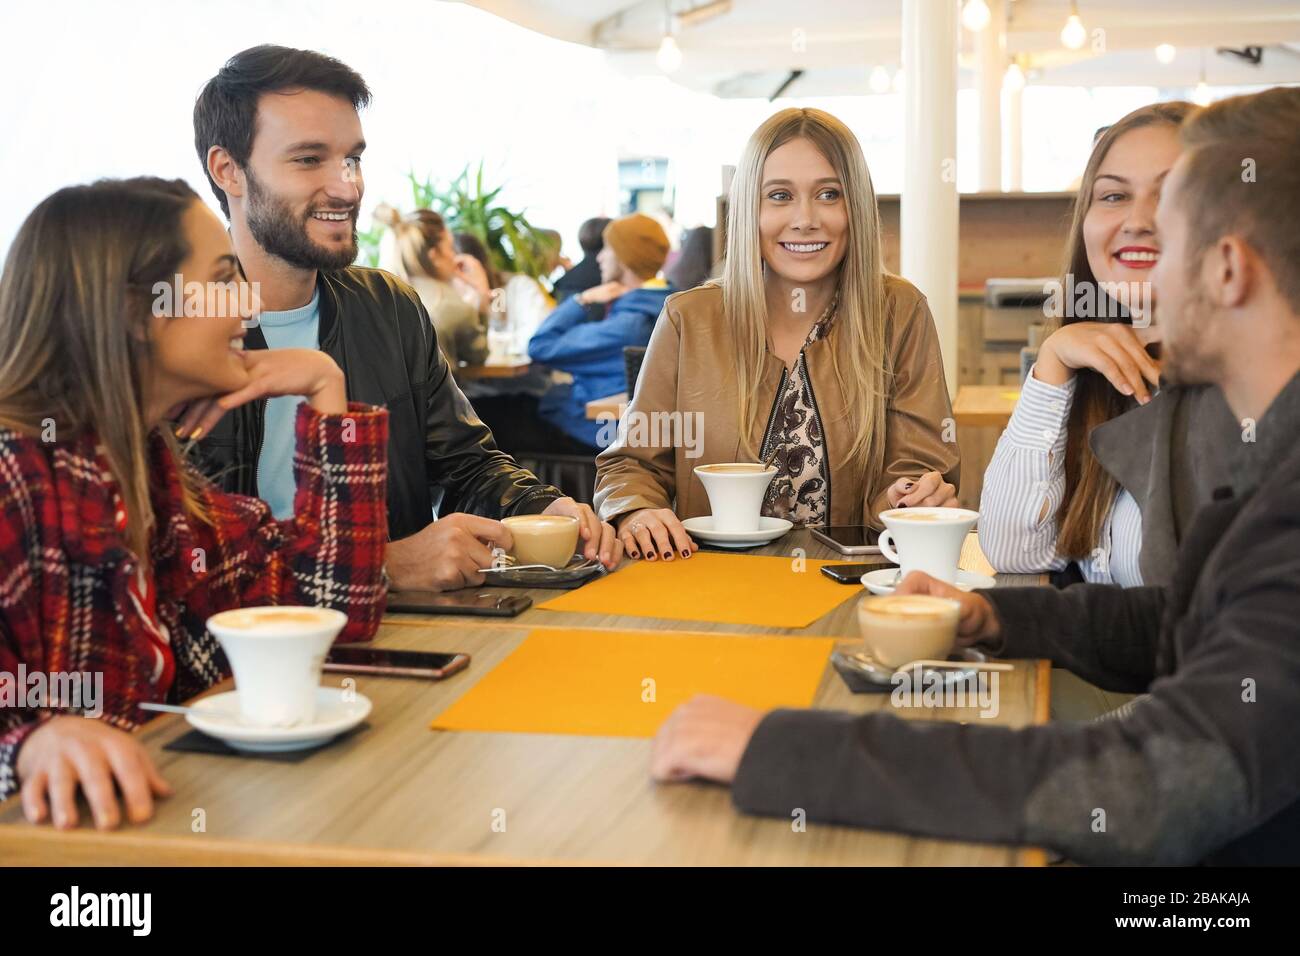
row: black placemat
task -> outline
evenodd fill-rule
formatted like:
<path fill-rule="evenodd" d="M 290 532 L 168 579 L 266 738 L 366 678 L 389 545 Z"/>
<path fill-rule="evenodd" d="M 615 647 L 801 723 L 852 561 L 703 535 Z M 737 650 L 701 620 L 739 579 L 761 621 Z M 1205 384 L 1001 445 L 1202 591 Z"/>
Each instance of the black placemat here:
<path fill-rule="evenodd" d="M 852 693 L 856 694 L 871 693 L 890 693 L 894 688 L 894 684 L 880 684 L 870 680 L 847 664 L 841 661 L 836 655 L 831 655 L 831 662 L 838 674 Z"/>
<path fill-rule="evenodd" d="M 318 751 L 368 729 L 368 721 L 316 747 L 299 750 L 276 752 L 257 752 L 238 750 L 231 747 L 221 740 L 196 730 L 192 730 L 164 745 L 163 750 L 176 752 L 195 753 L 269 760 L 284 763 L 299 763 Z"/>

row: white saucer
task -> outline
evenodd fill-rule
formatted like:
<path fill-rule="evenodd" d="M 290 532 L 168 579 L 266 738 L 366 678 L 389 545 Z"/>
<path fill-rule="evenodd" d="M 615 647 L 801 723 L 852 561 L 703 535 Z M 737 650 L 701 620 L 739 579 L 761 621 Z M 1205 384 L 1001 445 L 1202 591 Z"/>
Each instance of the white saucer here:
<path fill-rule="evenodd" d="M 260 727 L 246 724 L 240 714 L 237 690 L 202 699 L 193 705 L 193 711 L 186 715 L 186 720 L 200 732 L 219 739 L 234 749 L 255 752 L 282 752 L 312 748 L 323 744 L 361 723 L 371 711 L 371 701 L 361 693 L 351 692 L 351 700 L 345 701 L 343 687 L 320 687 L 317 691 L 315 719 L 311 723 L 287 728 Z"/>
<path fill-rule="evenodd" d="M 765 516 L 760 518 L 759 529 L 748 532 L 725 532 L 713 530 L 713 516 L 700 516 L 683 520 L 682 525 L 689 534 L 711 544 L 723 547 L 744 548 L 770 542 L 782 536 L 792 529 L 793 525 L 789 520 Z"/>
<path fill-rule="evenodd" d="M 894 584 L 898 569 L 889 567 L 865 573 L 860 579 L 862 583 L 872 594 L 886 595 L 894 593 Z M 955 585 L 959 590 L 967 591 L 995 587 L 995 581 L 993 577 L 963 570 L 958 570 Z"/>

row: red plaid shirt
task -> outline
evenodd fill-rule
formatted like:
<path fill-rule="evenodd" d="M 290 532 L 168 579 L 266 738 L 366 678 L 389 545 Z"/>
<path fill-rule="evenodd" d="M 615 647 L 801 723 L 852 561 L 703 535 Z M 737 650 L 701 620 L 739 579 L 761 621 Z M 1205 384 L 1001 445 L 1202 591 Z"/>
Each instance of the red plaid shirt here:
<path fill-rule="evenodd" d="M 194 520 L 182 510 L 180 471 L 159 435 L 150 437 L 152 500 L 156 522 L 150 546 L 151 576 L 141 579 L 137 558 L 127 549 L 117 517 L 122 501 L 91 433 L 51 444 L 0 427 L 0 800 L 18 789 L 15 764 L 22 739 L 52 713 L 102 708 L 102 719 L 125 730 L 137 726 L 147 715 L 136 707 L 139 702 L 189 698 L 229 675 L 226 659 L 204 625 L 209 615 L 234 607 L 269 604 L 303 604 L 337 608 L 350 616 L 340 642 L 372 638 L 383 612 L 385 596 L 382 568 L 386 539 L 387 411 L 354 403 L 344 415 L 320 415 L 303 402 L 297 413 L 294 470 L 297 487 L 294 518 L 276 522 L 264 501 L 225 493 L 204 481 L 200 498 L 213 524 Z M 30 692 L 16 684 L 20 665 L 26 673 L 102 675 L 102 698 L 72 708 L 67 701 L 43 701 L 54 706 L 18 706 Z"/>

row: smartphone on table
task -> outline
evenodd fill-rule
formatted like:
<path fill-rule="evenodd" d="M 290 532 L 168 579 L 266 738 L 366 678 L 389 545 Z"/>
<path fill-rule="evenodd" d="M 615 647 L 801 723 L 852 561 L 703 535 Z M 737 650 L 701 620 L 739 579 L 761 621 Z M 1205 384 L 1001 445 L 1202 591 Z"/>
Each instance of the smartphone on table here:
<path fill-rule="evenodd" d="M 831 565 L 822 565 L 821 570 L 824 575 L 839 583 L 849 585 L 858 585 L 862 576 L 868 572 L 885 568 L 896 567 L 892 563 L 882 559 L 878 562 Z"/>
<path fill-rule="evenodd" d="M 466 615 L 500 617 L 514 617 L 531 606 L 533 600 L 529 597 L 466 588 L 455 592 L 403 591 L 389 590 L 386 611 L 401 613 Z"/>
<path fill-rule="evenodd" d="M 867 526 L 857 525 L 843 525 L 841 526 L 823 526 L 810 528 L 813 537 L 841 553 L 852 555 L 880 553 L 878 542 L 879 532 Z"/>
<path fill-rule="evenodd" d="M 463 653 L 440 653 L 378 648 L 367 645 L 337 645 L 330 650 L 323 669 L 328 672 L 339 672 L 412 677 L 438 680 L 464 669 L 469 664 L 470 656 Z"/>

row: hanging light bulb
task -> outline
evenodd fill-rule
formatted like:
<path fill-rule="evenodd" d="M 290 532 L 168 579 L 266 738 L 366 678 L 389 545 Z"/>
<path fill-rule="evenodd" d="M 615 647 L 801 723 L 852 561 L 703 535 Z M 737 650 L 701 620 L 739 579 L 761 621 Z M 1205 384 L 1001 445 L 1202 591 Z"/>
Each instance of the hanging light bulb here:
<path fill-rule="evenodd" d="M 1158 62 L 1164 65 L 1170 65 L 1174 60 L 1177 53 L 1176 47 L 1171 44 L 1166 43 L 1162 43 L 1155 47 L 1155 55 Z"/>
<path fill-rule="evenodd" d="M 673 73 L 681 66 L 683 55 L 673 36 L 669 34 L 663 37 L 661 44 L 656 55 L 656 62 L 661 71 L 665 73 Z"/>
<path fill-rule="evenodd" d="M 674 36 L 674 22 L 671 0 L 664 0 L 664 33 L 656 57 L 657 66 L 663 73 L 670 74 L 676 71 L 681 65 L 683 56 Z"/>
<path fill-rule="evenodd" d="M 989 25 L 991 17 L 991 12 L 985 0 L 967 0 L 962 13 L 962 21 L 967 30 L 974 32 L 979 32 Z"/>
<path fill-rule="evenodd" d="M 1074 50 L 1081 49 L 1087 40 L 1087 31 L 1078 14 L 1077 5 L 1071 1 L 1071 12 L 1060 34 L 1061 43 L 1069 49 Z"/>
<path fill-rule="evenodd" d="M 1209 105 L 1211 101 L 1210 91 L 1206 82 L 1205 59 L 1205 52 L 1203 47 L 1200 51 L 1200 64 L 1199 81 L 1193 93 L 1192 100 L 1198 106 L 1204 107 Z"/>
<path fill-rule="evenodd" d="M 890 91 L 891 84 L 891 79 L 887 70 L 882 66 L 877 65 L 871 72 L 869 79 L 869 87 L 873 93 L 882 94 Z"/>
<path fill-rule="evenodd" d="M 1003 90 L 1007 92 L 1017 92 L 1024 89 L 1026 82 L 1025 74 L 1020 66 L 1017 62 L 1012 62 L 1006 69 L 1003 80 Z"/>

